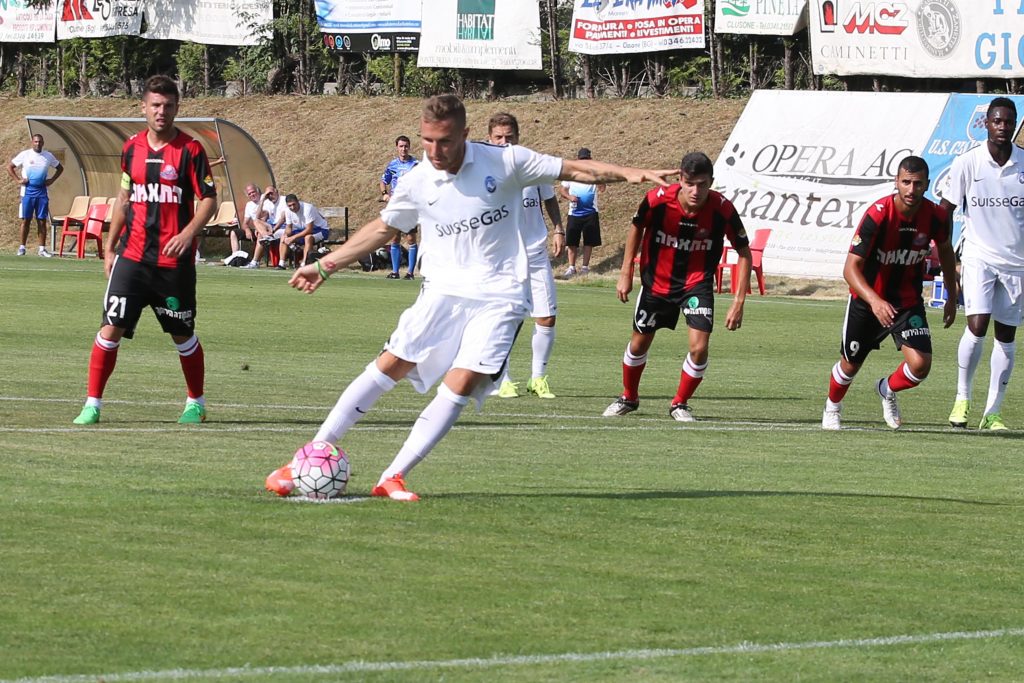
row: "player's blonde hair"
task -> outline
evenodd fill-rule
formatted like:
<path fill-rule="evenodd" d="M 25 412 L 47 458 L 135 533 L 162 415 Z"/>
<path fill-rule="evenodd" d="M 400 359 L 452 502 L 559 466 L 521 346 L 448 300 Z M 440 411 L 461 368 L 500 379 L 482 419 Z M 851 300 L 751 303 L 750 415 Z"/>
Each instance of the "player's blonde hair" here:
<path fill-rule="evenodd" d="M 422 115 L 424 121 L 432 123 L 447 121 L 453 121 L 458 129 L 466 128 L 466 111 L 462 102 L 456 95 L 448 94 L 431 96 L 424 104 Z"/>

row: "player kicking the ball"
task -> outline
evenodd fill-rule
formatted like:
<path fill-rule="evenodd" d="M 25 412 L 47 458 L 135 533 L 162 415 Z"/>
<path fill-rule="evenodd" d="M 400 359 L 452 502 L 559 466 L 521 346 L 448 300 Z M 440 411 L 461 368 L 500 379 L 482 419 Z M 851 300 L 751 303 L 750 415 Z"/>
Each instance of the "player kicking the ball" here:
<path fill-rule="evenodd" d="M 821 425 L 824 430 L 840 430 L 842 400 L 869 353 L 887 336 L 891 336 L 905 359 L 892 374 L 879 380 L 875 386 L 882 403 L 884 421 L 890 428 L 897 429 L 903 424 L 896 393 L 918 386 L 927 376 L 931 368 L 932 347 L 922 294 L 925 263 L 932 241 L 937 245 L 943 274 L 949 293 L 942 320 L 946 329 L 954 322 L 957 305 L 955 257 L 949 238 L 949 214 L 924 196 L 929 184 L 929 170 L 926 162 L 918 156 L 908 156 L 900 162 L 895 182 L 896 192 L 871 203 L 853 236 L 843 275 L 850 286 L 850 295 L 843 327 L 841 357 L 832 369 L 828 394 Z"/>
<path fill-rule="evenodd" d="M 366 225 L 336 251 L 294 273 L 289 284 L 302 291 L 313 293 L 333 273 L 390 241 L 396 230 L 407 233 L 419 225 L 424 253 L 431 255 L 422 265 L 424 284 L 416 302 L 403 313 L 383 352 L 345 389 L 314 439 L 335 444 L 379 399 L 405 377 L 423 394 L 440 380 L 436 395 L 420 415 L 401 449 L 372 490 L 372 495 L 410 502 L 419 497 L 406 489 L 404 478 L 443 438 L 472 398 L 481 404 L 502 369 L 518 329 L 530 309 L 528 253 L 520 232 L 523 188 L 564 178 L 586 182 L 653 182 L 664 185 L 676 171 L 636 169 L 598 162 L 562 160 L 513 145 L 502 147 L 467 141 L 466 111 L 455 95 L 440 95 L 425 101 L 420 124 L 422 146 L 429 163 L 421 163 L 401 178 L 381 216 Z M 293 488 L 290 467 L 286 465 L 268 476 L 267 488 L 283 496 Z"/>

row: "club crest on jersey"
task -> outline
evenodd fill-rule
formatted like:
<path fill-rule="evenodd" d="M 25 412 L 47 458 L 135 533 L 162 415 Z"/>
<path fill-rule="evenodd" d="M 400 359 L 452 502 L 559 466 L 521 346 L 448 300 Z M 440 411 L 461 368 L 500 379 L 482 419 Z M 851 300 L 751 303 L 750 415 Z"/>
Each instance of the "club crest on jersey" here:
<path fill-rule="evenodd" d="M 1024 184 L 1024 172 L 1020 173 L 1019 172 L 1017 179 L 1020 184 Z"/>
<path fill-rule="evenodd" d="M 485 188 L 488 193 L 494 193 L 497 188 L 497 183 L 494 177 L 488 175 L 485 177 L 484 182 Z"/>
<path fill-rule="evenodd" d="M 160 173 L 160 177 L 165 180 L 171 181 L 175 181 L 179 178 L 176 169 L 172 165 L 168 164 L 163 167 Z"/>
<path fill-rule="evenodd" d="M 852 240 L 852 246 L 857 247 L 855 246 L 859 246 L 862 242 L 862 240 L 859 234 L 855 234 Z"/>

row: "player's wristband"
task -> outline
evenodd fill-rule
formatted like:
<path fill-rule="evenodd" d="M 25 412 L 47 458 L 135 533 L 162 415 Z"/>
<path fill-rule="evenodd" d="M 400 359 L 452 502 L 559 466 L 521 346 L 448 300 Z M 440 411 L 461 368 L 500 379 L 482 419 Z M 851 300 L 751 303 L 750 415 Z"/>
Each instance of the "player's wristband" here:
<path fill-rule="evenodd" d="M 318 273 L 320 277 L 324 280 L 328 279 L 330 275 L 327 271 L 324 270 L 319 260 L 317 260 L 316 263 Z"/>

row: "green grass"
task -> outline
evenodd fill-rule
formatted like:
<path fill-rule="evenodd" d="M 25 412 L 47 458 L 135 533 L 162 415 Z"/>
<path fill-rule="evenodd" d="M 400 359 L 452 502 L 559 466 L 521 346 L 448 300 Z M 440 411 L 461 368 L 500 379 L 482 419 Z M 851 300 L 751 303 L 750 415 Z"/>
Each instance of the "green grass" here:
<path fill-rule="evenodd" d="M 262 490 L 263 477 L 312 436 L 342 389 L 378 351 L 418 287 L 372 275 L 341 275 L 312 297 L 287 289 L 284 273 L 201 267 L 199 333 L 206 350 L 209 423 L 199 427 L 178 426 L 185 388 L 172 344 L 147 311 L 134 340 L 123 343 L 98 427 L 75 428 L 104 284 L 99 263 L 2 257 L 0 277 L 0 681 L 53 675 L 66 682 L 147 671 L 191 670 L 197 679 L 300 681 L 1020 680 L 1024 636 L 1021 430 L 1002 434 L 952 433 L 945 423 L 955 383 L 955 347 L 963 326 L 935 330 L 934 374 L 918 389 L 900 396 L 907 428 L 895 434 L 884 427 L 872 380 L 893 370 L 900 357 L 889 342 L 871 357 L 845 402 L 845 431 L 825 434 L 818 429 L 829 370 L 836 358 L 843 303 L 752 297 L 741 331 L 727 332 L 721 322 L 729 298 L 721 298 L 709 372 L 692 403 L 700 423 L 679 426 L 666 416 L 686 347 L 682 331 L 660 333 L 642 384 L 640 412 L 617 420 L 597 417 L 620 389 L 620 364 L 632 308 L 618 303 L 608 283 L 561 286 L 558 334 L 550 375 L 556 401 L 491 399 L 479 415 L 471 410 L 409 479 L 420 504 L 371 500 L 313 506 L 279 500 Z M 364 498 L 428 399 L 402 384 L 343 440 L 354 467 L 350 496 Z M 1003 415 L 1011 426 L 1024 427 L 1020 372 L 1010 388 Z M 991 637 L 891 642 L 865 639 L 991 630 Z M 513 374 L 525 380 L 530 350 L 524 338 L 513 352 Z M 774 651 L 729 649 L 742 643 L 789 645 Z M 981 404 L 987 383 L 987 351 L 974 398 Z"/>

